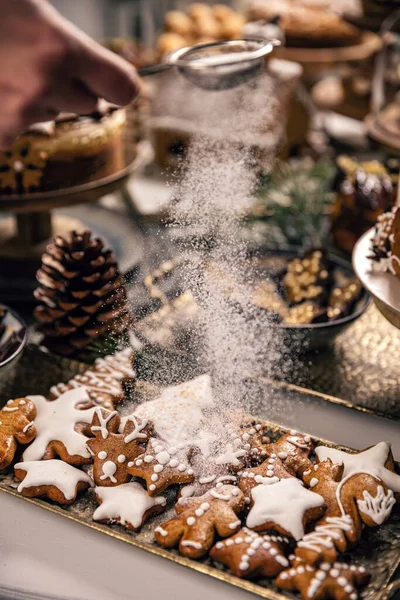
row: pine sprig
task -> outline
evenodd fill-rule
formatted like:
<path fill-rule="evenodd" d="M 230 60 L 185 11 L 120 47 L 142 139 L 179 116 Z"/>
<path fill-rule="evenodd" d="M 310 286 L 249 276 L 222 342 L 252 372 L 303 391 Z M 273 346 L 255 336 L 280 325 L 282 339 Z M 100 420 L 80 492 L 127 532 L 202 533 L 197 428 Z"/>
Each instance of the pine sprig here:
<path fill-rule="evenodd" d="M 269 178 L 262 180 L 255 194 L 256 201 L 253 212 L 247 219 L 247 224 L 257 231 L 258 240 L 262 237 L 265 244 L 270 247 L 295 246 L 307 247 L 311 246 L 318 247 L 326 244 L 329 233 L 330 222 L 329 217 L 332 200 L 332 184 L 335 172 L 335 168 L 333 162 L 323 161 L 314 164 L 307 160 L 297 160 L 289 163 L 281 164 Z"/>

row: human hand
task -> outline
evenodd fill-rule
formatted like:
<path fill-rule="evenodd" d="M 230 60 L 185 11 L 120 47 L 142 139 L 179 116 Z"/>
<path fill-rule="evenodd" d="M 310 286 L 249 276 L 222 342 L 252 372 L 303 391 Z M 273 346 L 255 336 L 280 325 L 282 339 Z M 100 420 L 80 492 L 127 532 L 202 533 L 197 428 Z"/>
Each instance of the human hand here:
<path fill-rule="evenodd" d="M 134 99 L 139 89 L 139 80 L 135 70 L 130 64 L 99 45 L 63 17 L 45 0 L 0 0 L 0 148 L 5 148 L 32 123 L 51 120 L 61 111 L 87 114 L 95 110 L 99 97 L 119 105 L 126 105 Z"/>

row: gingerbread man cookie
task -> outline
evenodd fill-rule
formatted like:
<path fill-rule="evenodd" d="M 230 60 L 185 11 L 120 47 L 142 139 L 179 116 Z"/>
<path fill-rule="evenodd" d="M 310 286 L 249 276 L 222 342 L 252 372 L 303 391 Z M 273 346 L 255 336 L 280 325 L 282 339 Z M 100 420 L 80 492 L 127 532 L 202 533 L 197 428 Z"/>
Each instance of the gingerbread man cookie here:
<path fill-rule="evenodd" d="M 361 536 L 363 524 L 372 527 L 376 526 L 384 522 L 390 515 L 392 508 L 395 503 L 393 492 L 387 488 L 383 481 L 366 473 L 351 473 L 343 478 L 344 465 L 334 465 L 329 459 L 314 466 L 314 468 L 303 473 L 303 479 L 310 488 L 324 498 L 327 506 L 326 512 L 313 531 L 309 533 L 299 542 L 295 552 L 297 557 L 312 565 L 322 562 L 334 562 L 337 558 L 339 552 L 344 552 L 350 545 L 355 543 Z"/>
<path fill-rule="evenodd" d="M 311 437 L 308 435 L 299 434 L 296 430 L 291 430 L 290 432 L 283 435 L 277 441 L 266 446 L 266 451 L 269 458 L 274 457 L 280 460 L 286 471 L 293 476 L 298 476 L 305 470 L 309 468 L 312 464 L 309 457 L 313 449 L 313 443 Z"/>
<path fill-rule="evenodd" d="M 292 477 L 270 484 L 259 484 L 251 490 L 253 505 L 247 517 L 246 524 L 248 528 L 261 532 L 274 531 L 298 540 L 303 537 L 307 523 L 315 520 L 323 514 L 325 507 L 324 499 L 318 494 L 306 489 L 300 480 Z"/>
<path fill-rule="evenodd" d="M 60 383 L 50 388 L 50 397 L 53 399 L 57 398 L 68 390 L 83 386 L 88 392 L 89 400 L 86 404 L 81 404 L 76 407 L 84 409 L 96 406 L 102 406 L 110 410 L 114 410 L 114 405 L 123 401 L 125 396 L 125 389 L 134 383 L 136 376 L 135 372 L 132 366 L 133 358 L 133 351 L 131 347 L 112 355 L 96 359 L 93 367 L 82 374 L 78 374 L 66 384 Z"/>
<path fill-rule="evenodd" d="M 151 432 L 151 424 L 134 417 L 127 419 L 122 433 L 118 433 L 121 420 L 117 411 L 109 412 L 97 406 L 93 417 L 91 430 L 95 437 L 88 440 L 87 445 L 93 457 L 93 477 L 97 486 L 111 486 L 124 484 L 130 480 L 130 476 L 127 470 L 129 464 L 145 451 L 145 447 L 139 444 L 147 441 Z"/>
<path fill-rule="evenodd" d="M 91 478 L 84 472 L 60 460 L 37 461 L 21 462 L 16 464 L 14 468 L 16 478 L 21 481 L 18 487 L 18 491 L 23 495 L 29 497 L 47 498 L 59 504 L 70 504 L 74 502 L 78 494 L 93 486 Z"/>
<path fill-rule="evenodd" d="M 243 527 L 237 534 L 223 541 L 219 541 L 210 551 L 210 557 L 215 561 L 227 566 L 234 575 L 241 578 L 266 577 L 274 577 L 290 565 L 286 557 L 290 549 L 290 540 L 284 536 L 262 535 Z"/>
<path fill-rule="evenodd" d="M 178 546 L 181 554 L 195 559 L 205 556 L 213 544 L 216 534 L 224 538 L 236 533 L 241 528 L 241 522 L 238 517 L 244 506 L 244 498 L 242 493 L 236 486 L 226 485 L 219 488 L 214 488 L 201 497 L 187 499 L 183 502 L 176 505 L 175 509 L 178 517 L 167 522 L 156 528 L 154 533 L 157 543 L 166 548 L 172 548 Z"/>
<path fill-rule="evenodd" d="M 86 445 L 87 437 L 76 431 L 77 425 L 82 423 L 87 424 L 91 423 L 95 408 L 80 411 L 75 407 L 81 402 L 85 402 L 89 399 L 85 388 L 77 388 L 67 392 L 54 401 L 48 401 L 42 396 L 32 396 L 27 398 L 35 404 L 37 412 L 35 423 L 37 434 L 35 439 L 23 454 L 23 461 L 33 461 L 58 457 L 70 464 L 77 466 L 90 463 L 91 456 Z"/>
<path fill-rule="evenodd" d="M 364 567 L 351 566 L 344 563 L 334 563 L 334 565 L 327 563 L 322 563 L 318 569 L 300 563 L 290 569 L 282 572 L 278 577 L 275 582 L 278 587 L 290 591 L 299 591 L 303 600 L 357 600 L 359 596 L 357 590 L 362 588 L 369 583 L 370 576 L 366 571 Z"/>
<path fill-rule="evenodd" d="M 141 454 L 137 459 L 127 464 L 127 471 L 131 475 L 145 480 L 148 492 L 150 496 L 155 496 L 161 493 L 172 485 L 190 483 L 194 482 L 194 472 L 188 461 L 188 450 L 183 445 L 173 446 L 169 446 L 157 439 L 152 438 L 149 442 L 145 453 Z"/>
<path fill-rule="evenodd" d="M 13 400 L 9 400 L 5 406 L 0 411 L 0 471 L 9 466 L 13 460 L 19 443 L 25 445 L 31 442 L 36 437 L 36 429 L 34 424 L 34 420 L 36 416 L 36 408 L 34 403 L 30 400 L 26 398 L 20 398 Z"/>
<path fill-rule="evenodd" d="M 153 498 L 149 496 L 145 489 L 138 483 L 134 482 L 130 482 L 114 487 L 99 487 L 95 488 L 95 492 L 96 498 L 100 505 L 93 514 L 93 520 L 105 523 L 118 523 L 131 530 L 135 531 L 139 531 L 144 523 L 151 517 L 160 514 L 165 510 L 166 502 L 166 498 L 160 496 Z"/>

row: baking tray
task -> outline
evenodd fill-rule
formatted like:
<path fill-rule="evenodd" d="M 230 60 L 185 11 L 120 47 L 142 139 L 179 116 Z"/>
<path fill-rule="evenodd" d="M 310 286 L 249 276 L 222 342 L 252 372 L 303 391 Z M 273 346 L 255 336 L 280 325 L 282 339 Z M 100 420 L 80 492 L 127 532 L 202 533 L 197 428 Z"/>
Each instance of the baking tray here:
<path fill-rule="evenodd" d="M 300 597 L 280 590 L 269 580 L 262 580 L 255 582 L 240 579 L 232 575 L 224 568 L 213 565 L 209 558 L 199 561 L 194 561 L 179 555 L 176 550 L 167 550 L 160 547 L 153 541 L 153 532 L 155 527 L 174 515 L 173 508 L 175 493 L 170 490 L 167 494 L 169 507 L 167 512 L 151 520 L 145 525 L 140 533 L 131 532 L 118 525 L 103 525 L 92 521 L 92 515 L 97 505 L 92 491 L 86 492 L 75 504 L 65 507 L 61 507 L 44 500 L 25 498 L 16 491 L 18 485 L 11 471 L 0 474 L 0 491 L 16 497 L 18 502 L 29 502 L 105 535 L 109 536 L 141 549 L 220 580 L 264 598 L 272 600 L 282 600 Z M 396 514 L 385 525 L 375 530 L 369 529 L 364 532 L 364 537 L 351 554 L 344 555 L 344 559 L 366 567 L 372 574 L 371 582 L 362 595 L 368 600 L 376 599 L 383 600 L 398 588 L 399 582 L 389 584 L 400 564 L 400 515 Z M 271 386 L 268 381 L 252 380 L 247 383 L 247 393 L 259 403 L 267 396 L 271 394 Z M 291 429 L 263 419 L 259 419 L 266 425 L 268 435 L 273 439 Z M 69 372 L 81 370 L 79 363 L 62 359 L 61 363 Z M 134 401 L 139 402 L 144 400 L 148 386 L 139 382 L 137 395 Z M 316 444 L 322 444 L 349 451 L 345 446 L 335 444 L 312 435 Z M 36 372 L 42 354 L 31 349 L 32 354 L 37 354 Z M 24 386 L 29 382 L 30 377 L 25 377 Z M 297 389 L 290 393 L 299 393 Z"/>

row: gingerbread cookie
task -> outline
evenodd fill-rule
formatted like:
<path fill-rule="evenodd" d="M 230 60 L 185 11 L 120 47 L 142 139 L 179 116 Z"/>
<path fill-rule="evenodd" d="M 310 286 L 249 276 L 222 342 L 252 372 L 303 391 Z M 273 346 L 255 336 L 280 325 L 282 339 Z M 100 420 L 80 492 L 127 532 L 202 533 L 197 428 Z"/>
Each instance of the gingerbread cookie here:
<path fill-rule="evenodd" d="M 150 496 L 155 496 L 161 493 L 172 485 L 190 483 L 194 482 L 194 472 L 188 461 L 188 450 L 181 445 L 175 446 L 169 446 L 157 439 L 152 438 L 149 442 L 145 453 L 141 454 L 137 459 L 127 464 L 127 471 L 131 475 L 145 480 L 148 492 Z"/>
<path fill-rule="evenodd" d="M 96 498 L 100 505 L 95 511 L 93 515 L 93 520 L 105 523 L 118 523 L 131 530 L 135 531 L 139 531 L 144 523 L 151 517 L 160 514 L 165 510 L 166 502 L 166 498 L 159 496 L 155 498 L 150 497 L 146 491 L 139 483 L 131 482 L 113 487 L 99 487 L 95 488 L 95 492 Z"/>
<path fill-rule="evenodd" d="M 392 508 L 395 503 L 393 492 L 387 488 L 383 481 L 365 473 L 354 473 L 343 477 L 344 465 L 335 465 L 329 460 L 318 464 L 311 470 L 304 472 L 303 477 L 306 484 L 314 491 L 323 497 L 327 506 L 326 512 L 313 531 L 309 533 L 299 542 L 295 552 L 296 556 L 311 565 L 326 562 L 332 563 L 336 560 L 339 552 L 344 552 L 350 545 L 355 543 L 361 536 L 363 524 L 372 527 L 383 523 L 390 515 Z"/>
<path fill-rule="evenodd" d="M 14 400 L 9 400 L 5 406 L 0 411 L 0 471 L 9 466 L 13 460 L 16 452 L 18 443 L 25 445 L 31 442 L 36 437 L 36 429 L 34 424 L 34 420 L 36 416 L 36 408 L 33 402 L 26 398 L 18 398 Z"/>
<path fill-rule="evenodd" d="M 224 538 L 236 533 L 241 528 L 241 522 L 237 516 L 242 510 L 244 506 L 244 498 L 242 492 L 236 487 L 229 484 L 218 488 L 214 488 L 201 497 L 187 499 L 183 502 L 176 505 L 175 509 L 178 517 L 167 522 L 156 528 L 154 534 L 158 544 L 167 548 L 179 547 L 180 554 L 196 559 L 206 555 L 213 543 L 216 534 Z"/>
<path fill-rule="evenodd" d="M 359 596 L 357 590 L 362 588 L 369 583 L 370 576 L 366 571 L 364 567 L 351 566 L 344 563 L 334 563 L 334 565 L 327 563 L 322 563 L 318 569 L 300 563 L 289 570 L 283 571 L 278 577 L 275 582 L 278 587 L 290 591 L 299 591 L 303 600 L 357 600 Z"/>
<path fill-rule="evenodd" d="M 126 349 L 113 355 L 96 359 L 93 367 L 82 374 L 78 374 L 66 384 L 60 383 L 50 388 L 50 397 L 54 399 L 58 397 L 67 391 L 79 387 L 83 387 L 87 390 L 89 398 L 89 403 L 77 405 L 77 408 L 85 409 L 95 406 L 102 406 L 112 411 L 115 404 L 122 402 L 125 396 L 125 388 L 133 385 L 136 375 L 132 366 L 133 358 L 133 351 L 130 347 Z"/>
<path fill-rule="evenodd" d="M 235 576 L 242 578 L 267 577 L 274 577 L 290 565 L 287 558 L 290 548 L 290 542 L 288 538 L 282 536 L 266 535 L 262 535 L 243 527 L 237 534 L 223 541 L 218 542 L 210 551 L 210 557 L 214 560 L 228 567 Z"/>
<path fill-rule="evenodd" d="M 306 489 L 300 480 L 292 477 L 270 484 L 261 484 L 253 488 L 251 492 L 253 505 L 247 517 L 246 524 L 249 528 L 262 532 L 275 531 L 279 533 L 298 540 L 303 537 L 307 523 L 313 521 L 322 516 L 325 506 L 324 499 L 318 494 Z"/>
<path fill-rule="evenodd" d="M 288 473 L 294 476 L 301 476 L 302 472 L 310 467 L 312 464 L 309 457 L 313 449 L 312 438 L 308 435 L 299 434 L 296 430 L 291 430 L 290 432 L 283 435 L 275 442 L 267 445 L 265 449 L 269 458 L 276 458 L 280 460 Z"/>
<path fill-rule="evenodd" d="M 380 479 L 396 494 L 400 494 L 400 476 L 396 474 L 390 445 L 386 442 L 381 442 L 376 445 L 360 452 L 352 454 L 335 449 L 323 446 L 317 447 L 315 451 L 319 461 L 330 459 L 335 463 L 344 465 L 343 477 L 347 477 L 350 473 L 367 473 Z"/>
<path fill-rule="evenodd" d="M 266 454 L 269 457 L 259 466 L 244 470 L 240 475 L 239 486 L 244 493 L 247 504 L 252 504 L 252 497 L 251 492 L 253 488 L 260 484 L 268 484 L 276 483 L 282 479 L 290 478 L 302 473 L 305 469 L 313 466 L 309 458 L 313 446 L 310 436 L 300 436 L 294 429 L 288 433 L 280 437 L 276 442 L 268 444 L 264 446 Z"/>
<path fill-rule="evenodd" d="M 95 409 L 79 410 L 75 407 L 80 403 L 88 401 L 88 396 L 85 388 L 78 388 L 67 392 L 54 401 L 48 401 L 42 396 L 31 396 L 27 398 L 35 404 L 37 412 L 35 423 L 37 434 L 35 439 L 23 454 L 23 461 L 33 461 L 58 457 L 70 464 L 77 466 L 90 463 L 91 456 L 86 446 L 87 437 L 75 430 L 79 423 L 90 424 L 94 413 Z"/>
<path fill-rule="evenodd" d="M 18 487 L 18 491 L 23 495 L 28 497 L 45 498 L 49 499 L 59 504 L 70 504 L 74 502 L 78 494 L 93 486 L 91 478 L 84 472 L 60 460 L 42 460 L 37 461 L 21 462 L 16 464 L 14 468 L 16 478 L 21 481 Z"/>
<path fill-rule="evenodd" d="M 259 423 L 246 424 L 242 426 L 228 428 L 228 435 L 230 439 L 221 453 L 215 457 L 215 465 L 225 465 L 232 471 L 237 472 L 252 464 L 257 464 L 264 459 L 267 454 L 264 442 L 264 427 Z"/>
<path fill-rule="evenodd" d="M 214 487 L 218 489 L 225 484 L 235 485 L 238 480 L 237 476 L 227 473 L 225 475 L 221 475 L 217 474 L 205 475 L 195 475 L 195 480 L 191 484 L 183 486 L 180 491 L 178 497 L 178 502 L 180 503 L 184 502 L 186 498 L 201 496 Z"/>
<path fill-rule="evenodd" d="M 139 444 L 147 441 L 151 431 L 151 425 L 133 417 L 126 420 L 123 432 L 119 434 L 120 416 L 116 411 L 109 412 L 102 408 L 97 407 L 93 416 L 91 431 L 96 436 L 87 441 L 87 446 L 93 457 L 93 477 L 97 486 L 111 486 L 124 484 L 130 480 L 130 476 L 127 470 L 128 464 L 133 462 L 136 458 L 144 452 L 145 448 Z"/>

